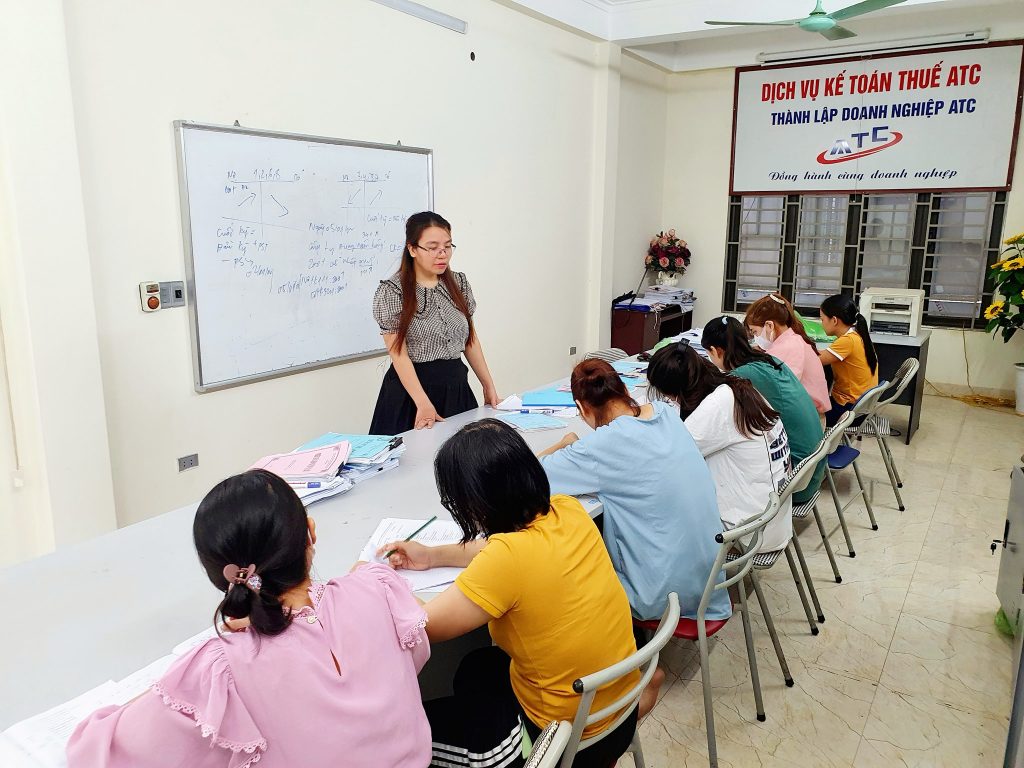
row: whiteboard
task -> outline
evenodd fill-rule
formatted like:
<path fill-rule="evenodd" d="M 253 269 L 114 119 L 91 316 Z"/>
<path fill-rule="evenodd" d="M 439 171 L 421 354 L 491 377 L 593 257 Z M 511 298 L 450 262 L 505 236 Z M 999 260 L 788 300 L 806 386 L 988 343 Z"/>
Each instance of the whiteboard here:
<path fill-rule="evenodd" d="M 202 392 L 382 353 L 384 344 L 372 315 L 372 300 L 379 283 L 397 270 L 405 243 L 405 222 L 411 214 L 432 208 L 432 156 L 430 150 L 176 121 L 182 211 L 195 389 Z"/>

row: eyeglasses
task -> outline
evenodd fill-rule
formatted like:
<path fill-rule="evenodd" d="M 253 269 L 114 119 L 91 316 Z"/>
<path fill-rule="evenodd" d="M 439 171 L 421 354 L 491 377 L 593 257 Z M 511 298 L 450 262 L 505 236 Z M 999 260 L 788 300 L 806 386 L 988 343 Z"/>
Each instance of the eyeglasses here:
<path fill-rule="evenodd" d="M 418 245 L 419 244 L 413 246 L 435 257 L 441 254 L 451 255 L 454 251 L 456 247 L 454 243 L 452 243 L 446 246 L 438 246 L 431 248 Z"/>

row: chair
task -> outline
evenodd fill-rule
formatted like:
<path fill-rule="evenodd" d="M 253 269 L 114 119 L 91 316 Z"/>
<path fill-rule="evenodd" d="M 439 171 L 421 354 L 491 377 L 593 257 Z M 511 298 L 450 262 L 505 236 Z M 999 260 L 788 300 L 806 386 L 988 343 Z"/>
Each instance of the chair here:
<path fill-rule="evenodd" d="M 833 427 L 834 432 L 839 433 L 844 440 L 828 456 L 826 477 L 846 541 L 850 558 L 856 557 L 845 519 L 845 511 L 856 502 L 857 498 L 862 498 L 870 519 L 872 531 L 879 529 L 856 461 L 861 452 L 852 447 L 845 438 L 845 430 L 841 432 Z M 854 404 L 850 412 L 854 418 L 854 424 L 865 420 L 878 401 L 881 395 L 889 385 L 888 381 L 884 381 L 864 392 Z M 851 466 L 853 467 L 859 489 L 844 506 L 840 500 L 833 474 Z"/>
<path fill-rule="evenodd" d="M 786 546 L 780 550 L 759 552 L 754 559 L 754 568 L 762 570 L 770 569 L 784 552 L 812 634 L 819 635 L 819 629 L 811 610 L 806 593 L 795 563 L 793 553 L 795 552 L 816 612 L 817 622 L 823 623 L 825 619 L 795 530 Z M 823 439 L 814 452 L 803 459 L 784 479 L 779 489 L 779 503 L 782 508 L 796 490 L 804 488 L 810 480 L 819 462 L 825 458 L 827 445 Z M 743 547 L 740 543 L 736 550 L 727 555 L 727 562 L 731 562 L 738 558 Z"/>
<path fill-rule="evenodd" d="M 882 409 L 896 401 L 903 393 L 909 385 L 918 371 L 920 364 L 917 359 L 909 358 L 901 364 L 894 375 L 893 381 L 885 399 L 880 399 L 870 411 L 866 420 L 858 429 L 858 440 L 865 434 L 874 436 L 879 446 L 880 454 L 886 469 L 900 511 L 906 511 L 899 489 L 904 486 L 896 468 L 894 459 L 886 439 L 890 433 L 888 419 L 881 415 Z"/>
<path fill-rule="evenodd" d="M 605 669 L 574 680 L 573 689 L 581 698 L 561 760 L 561 768 L 570 768 L 577 752 L 585 749 L 602 740 L 630 716 L 644 690 L 656 672 L 659 654 L 671 638 L 680 617 L 680 609 L 677 594 L 669 593 L 665 611 L 650 642 L 629 657 Z M 637 669 L 642 669 L 641 679 L 628 693 L 597 712 L 590 712 L 597 690 Z M 583 730 L 591 724 L 607 718 L 617 713 L 617 717 L 601 733 L 586 739 L 582 738 Z M 645 768 L 639 735 L 635 732 L 626 753 L 632 754 L 637 768 Z"/>
<path fill-rule="evenodd" d="M 814 495 L 809 499 L 800 504 L 794 504 L 792 513 L 793 519 L 804 519 L 809 515 L 813 515 L 834 575 L 835 583 L 842 583 L 842 578 L 827 533 L 818 510 L 817 503 L 820 496 L 820 489 L 816 489 Z M 846 412 L 839 420 L 835 426 L 826 431 L 821 441 L 812 453 L 804 461 L 816 457 L 820 460 L 835 451 L 847 430 L 855 419 L 853 412 Z M 794 483 L 796 471 L 803 466 L 803 461 L 785 482 L 794 484 L 794 491 L 803 490 Z M 845 531 L 845 520 L 840 514 L 840 521 Z"/>
<path fill-rule="evenodd" d="M 583 358 L 584 360 L 593 359 L 600 359 L 610 363 L 626 359 L 628 355 L 624 350 L 612 347 L 612 348 L 597 350 L 586 354 Z"/>
<path fill-rule="evenodd" d="M 557 768 L 570 737 L 572 725 L 566 721 L 553 721 L 545 727 L 534 743 L 533 748 L 523 768 Z"/>
<path fill-rule="evenodd" d="M 672 634 L 678 638 L 697 641 L 699 650 L 710 766 L 714 767 L 718 765 L 713 712 L 708 639 L 725 627 L 729 619 L 708 621 L 705 617 L 707 608 L 715 592 L 736 585 L 739 599 L 738 608 L 742 611 L 743 626 L 758 721 L 766 721 L 763 704 L 747 602 L 745 581 L 748 577 L 753 586 L 787 686 L 792 687 L 794 683 L 753 567 L 762 541 L 764 529 L 780 512 L 779 496 L 772 492 L 765 512 L 715 536 L 719 550 L 708 577 L 695 619 L 681 618 Z M 728 555 L 741 539 L 744 543 L 744 551 L 731 561 L 727 561 Z M 652 629 L 653 621 L 634 622 L 641 628 Z M 726 578 L 719 582 L 719 575 L 724 569 Z"/>

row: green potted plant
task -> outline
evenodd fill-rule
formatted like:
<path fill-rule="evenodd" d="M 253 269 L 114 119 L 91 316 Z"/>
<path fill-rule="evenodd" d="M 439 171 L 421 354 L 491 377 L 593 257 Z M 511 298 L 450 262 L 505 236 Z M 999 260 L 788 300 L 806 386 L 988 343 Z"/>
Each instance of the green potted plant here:
<path fill-rule="evenodd" d="M 1009 341 L 1017 331 L 1024 327 L 1024 232 L 1004 240 L 1006 247 L 1000 254 L 1000 259 L 990 267 L 989 277 L 994 285 L 994 300 L 986 309 L 984 315 L 987 320 L 986 330 L 1001 336 L 1004 343 Z M 1016 369 L 1016 412 L 1024 416 L 1024 362 L 1019 362 L 1014 364 Z"/>

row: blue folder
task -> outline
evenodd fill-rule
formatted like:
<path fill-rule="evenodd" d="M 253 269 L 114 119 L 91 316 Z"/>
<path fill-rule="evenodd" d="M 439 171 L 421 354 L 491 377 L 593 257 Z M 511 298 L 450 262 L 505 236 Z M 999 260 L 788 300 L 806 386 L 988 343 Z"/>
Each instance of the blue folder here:
<path fill-rule="evenodd" d="M 560 391 L 556 388 L 540 389 L 524 393 L 522 397 L 523 407 L 547 407 L 564 408 L 575 407 L 575 402 L 571 392 L 567 391 Z"/>

